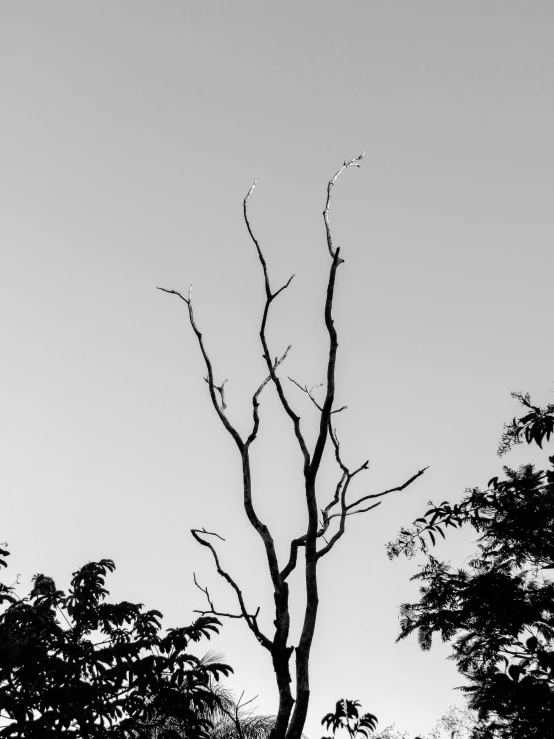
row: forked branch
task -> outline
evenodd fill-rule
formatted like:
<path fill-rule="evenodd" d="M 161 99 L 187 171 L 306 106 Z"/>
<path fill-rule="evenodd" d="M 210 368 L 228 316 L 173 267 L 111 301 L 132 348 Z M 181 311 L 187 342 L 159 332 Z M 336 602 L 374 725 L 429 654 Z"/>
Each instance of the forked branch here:
<path fill-rule="evenodd" d="M 259 396 L 271 379 L 271 373 L 262 383 L 254 394 L 252 399 L 253 413 L 253 429 L 246 442 L 245 446 L 247 450 L 257 436 L 259 428 Z M 290 344 L 281 357 L 276 357 L 273 365 L 274 372 L 280 364 L 285 360 L 291 348 Z"/>
<path fill-rule="evenodd" d="M 245 618 L 244 614 L 240 613 L 237 614 L 219 611 L 215 607 L 208 590 L 207 587 L 203 587 L 198 583 L 195 572 L 193 574 L 193 581 L 196 586 L 205 596 L 210 608 L 207 610 L 194 609 L 194 612 L 204 615 L 209 613 L 219 617 L 223 617 L 239 619 Z M 256 618 L 259 614 L 260 608 L 258 607 L 255 614 L 251 615 L 248 615 L 248 618 Z"/>
<path fill-rule="evenodd" d="M 191 533 L 198 543 L 206 547 L 211 551 L 216 567 L 218 574 L 229 583 L 234 590 L 240 607 L 240 615 L 235 615 L 226 613 L 216 612 L 207 590 L 199 586 L 195 577 L 195 582 L 200 589 L 204 592 L 212 609 L 203 613 L 213 613 L 217 615 L 235 618 L 243 617 L 246 622 L 258 640 L 266 649 L 271 650 L 271 642 L 260 630 L 257 622 L 257 618 L 259 611 L 259 607 L 255 614 L 250 614 L 246 607 L 241 589 L 230 575 L 222 568 L 216 551 L 214 547 L 210 542 L 205 540 L 202 536 L 215 536 L 223 541 L 225 540 L 216 533 L 207 531 L 204 529 L 191 529 Z"/>
<path fill-rule="evenodd" d="M 234 440 L 242 454 L 244 447 L 244 442 L 236 429 L 232 426 L 225 413 L 226 405 L 224 399 L 223 388 L 227 379 L 219 386 L 215 385 L 213 370 L 211 362 L 204 345 L 202 333 L 199 330 L 195 322 L 192 302 L 192 283 L 189 289 L 188 298 L 184 297 L 179 291 L 158 287 L 157 289 L 166 293 L 176 295 L 187 304 L 190 323 L 197 338 L 206 366 L 208 375 L 205 379 L 208 385 L 212 403 L 221 421 L 225 428 Z M 221 405 L 219 404 L 215 390 L 219 391 L 221 398 Z"/>
<path fill-rule="evenodd" d="M 270 305 L 276 297 L 290 285 L 294 275 L 276 292 L 272 294 L 269 278 L 267 264 L 259 243 L 252 230 L 248 215 L 248 202 L 256 185 L 256 180 L 243 201 L 243 213 L 248 232 L 256 248 L 259 260 L 263 270 L 266 298 L 259 335 L 263 350 L 263 356 L 268 368 L 270 377 L 274 384 L 281 403 L 285 411 L 290 418 L 293 424 L 295 436 L 298 442 L 304 461 L 304 470 L 306 474 L 310 462 L 310 455 L 300 427 L 300 417 L 294 412 L 287 399 L 280 380 L 276 373 L 274 363 L 272 362 L 266 336 L 266 328 Z"/>
<path fill-rule="evenodd" d="M 382 501 L 361 508 L 357 508 L 362 502 L 385 496 L 391 493 L 403 490 L 411 484 L 423 474 L 428 467 L 422 469 L 401 485 L 378 493 L 365 495 L 351 503 L 346 503 L 346 492 L 349 484 L 355 475 L 368 468 L 368 460 L 351 473 L 342 460 L 340 453 L 340 445 L 336 431 L 331 426 L 329 430 L 335 449 L 335 455 L 337 462 L 343 471 L 343 475 L 346 479 L 342 488 L 340 499 L 340 511 L 329 515 L 328 510 L 337 503 L 338 488 L 334 498 L 323 513 L 325 526 L 328 527 L 330 522 L 333 518 L 339 518 L 339 528 L 324 548 L 318 551 L 318 559 L 329 552 L 337 541 L 341 538 L 344 533 L 346 525 L 346 517 L 370 511 L 379 506 Z"/>
<path fill-rule="evenodd" d="M 427 466 L 419 471 L 405 482 L 399 486 L 391 488 L 379 493 L 366 495 L 360 498 L 356 501 L 348 505 L 347 508 L 349 511 L 359 504 L 367 500 L 373 499 L 387 495 L 394 492 L 398 492 L 403 490 L 411 484 L 422 475 L 429 467 Z M 352 512 L 356 513 L 359 511 L 354 511 Z"/>
<path fill-rule="evenodd" d="M 259 425 L 258 400 L 260 394 L 269 380 L 264 381 L 257 390 L 253 398 L 253 405 L 254 427 L 246 443 L 242 439 L 236 429 L 232 426 L 225 413 L 226 406 L 224 392 L 224 387 L 226 380 L 219 386 L 215 384 L 211 361 L 205 348 L 202 335 L 197 326 L 195 321 L 192 302 L 192 284 L 189 290 L 188 298 L 184 297 L 180 292 L 159 287 L 161 291 L 176 295 L 187 304 L 190 323 L 196 335 L 206 366 L 208 375 L 205 379 L 208 385 L 213 405 L 221 421 L 236 443 L 240 451 L 242 461 L 243 473 L 244 508 L 250 523 L 261 537 L 265 547 L 272 580 L 275 586 L 279 587 L 279 568 L 273 538 L 268 528 L 260 519 L 255 510 L 252 498 L 249 447 L 256 437 Z M 275 374 L 275 370 L 286 357 L 290 349 L 290 345 L 280 358 L 276 357 L 274 362 L 271 366 L 271 371 Z M 221 397 L 221 406 L 217 400 L 216 389 Z"/>
<path fill-rule="evenodd" d="M 354 515 L 372 510 L 380 505 L 382 500 L 362 508 L 355 507 L 367 500 L 381 497 L 406 488 L 423 474 L 427 468 L 422 469 L 401 485 L 378 493 L 364 496 L 352 503 L 348 503 L 346 498 L 349 485 L 354 477 L 362 471 L 368 469 L 369 461 L 367 460 L 355 470 L 350 471 L 343 461 L 340 455 L 340 445 L 336 431 L 331 426 L 329 430 L 335 450 L 336 460 L 342 471 L 342 476 L 336 486 L 334 496 L 325 508 L 321 510 L 322 523 L 317 532 L 317 538 L 323 538 L 327 545 L 317 552 L 318 559 L 328 553 L 345 532 L 347 516 Z M 289 561 L 281 573 L 283 580 L 287 578 L 294 569 L 297 563 L 298 549 L 306 544 L 306 534 L 292 540 L 290 546 Z M 339 518 L 339 527 L 327 543 L 324 537 L 328 530 L 331 522 L 335 518 Z M 340 503 L 340 511 L 331 514 L 332 509 Z M 307 388 L 301 388 L 310 394 Z"/>
<path fill-rule="evenodd" d="M 313 392 L 316 388 L 323 387 L 323 383 L 316 384 L 309 389 L 306 385 L 302 386 L 295 380 L 292 377 L 287 378 L 301 390 L 306 393 L 312 402 L 321 413 L 323 409 L 316 399 L 313 397 Z M 331 414 L 335 414 L 347 409 L 349 407 L 345 405 L 340 408 L 331 411 Z"/>
<path fill-rule="evenodd" d="M 272 582 L 276 588 L 280 588 L 279 567 L 273 538 L 267 526 L 261 521 L 254 508 L 252 497 L 249 447 L 256 436 L 259 424 L 258 407 L 258 398 L 266 383 L 262 383 L 255 395 L 253 400 L 254 410 L 254 428 L 246 443 L 242 439 L 237 431 L 232 425 L 224 412 L 226 407 L 224 393 L 224 387 L 226 380 L 220 387 L 215 384 L 211 361 L 205 348 L 202 335 L 197 326 L 195 320 L 192 302 L 192 285 L 187 299 L 179 291 L 157 288 L 164 292 L 176 295 L 187 304 L 190 323 L 196 335 L 206 366 L 208 374 L 206 381 L 208 385 L 213 405 L 223 425 L 233 438 L 239 449 L 241 455 L 243 472 L 243 494 L 244 508 L 249 521 L 252 526 L 259 534 L 265 547 Z M 290 348 L 290 346 L 281 358 L 276 358 L 275 363 L 271 364 L 272 372 L 284 360 Z M 221 397 L 221 406 L 218 401 L 216 389 Z M 203 542 L 205 546 L 210 546 L 207 542 Z M 247 620 L 252 628 L 251 621 Z"/>

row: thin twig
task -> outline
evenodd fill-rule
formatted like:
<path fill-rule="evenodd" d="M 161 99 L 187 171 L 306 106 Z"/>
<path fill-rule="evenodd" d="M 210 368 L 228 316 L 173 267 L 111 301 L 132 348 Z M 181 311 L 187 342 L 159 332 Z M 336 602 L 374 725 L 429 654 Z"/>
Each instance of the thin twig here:
<path fill-rule="evenodd" d="M 215 385 L 213 371 L 211 361 L 204 346 L 203 337 L 196 324 L 194 316 L 192 300 L 192 283 L 189 289 L 188 298 L 185 298 L 179 291 L 158 287 L 160 291 L 177 296 L 187 304 L 189 315 L 189 320 L 197 339 L 204 359 L 208 374 L 207 382 L 212 403 L 221 421 L 225 428 L 234 440 L 242 454 L 244 447 L 244 443 L 240 435 L 230 422 L 227 417 L 224 411 L 226 407 L 223 394 L 223 387 L 226 381 L 219 387 Z M 222 400 L 222 405 L 219 404 L 215 390 L 219 390 Z"/>
<path fill-rule="evenodd" d="M 242 613 L 238 614 L 234 614 L 218 611 L 215 607 L 209 593 L 208 589 L 201 586 L 196 579 L 196 574 L 193 572 L 193 579 L 196 586 L 200 591 L 204 593 L 210 607 L 209 610 L 194 609 L 194 612 L 203 615 L 210 613 L 216 616 L 239 619 L 243 619 L 244 617 Z M 256 613 L 249 618 L 255 618 L 259 613 L 259 606 Z"/>
<path fill-rule="evenodd" d="M 333 247 L 332 238 L 329 220 L 329 212 L 331 200 L 331 192 L 333 187 L 340 176 L 346 169 L 352 166 L 355 167 L 360 167 L 366 152 L 365 150 L 361 155 L 352 159 L 349 161 L 345 161 L 342 166 L 328 183 L 327 192 L 327 199 L 323 215 L 326 229 L 327 243 L 330 255 L 334 260 L 336 251 Z"/>
<path fill-rule="evenodd" d="M 405 482 L 398 486 L 384 491 L 380 493 L 367 495 L 360 498 L 356 501 L 348 505 L 347 507 L 348 511 L 360 503 L 366 500 L 372 499 L 384 496 L 394 492 L 400 491 L 404 489 L 421 476 L 429 467 L 429 465 L 418 472 Z"/>
<path fill-rule="evenodd" d="M 214 384 L 214 388 L 220 393 L 221 399 L 221 410 L 225 410 L 227 407 L 224 396 L 224 387 L 228 380 L 229 379 L 225 379 L 220 387 Z M 204 377 L 205 382 L 206 382 L 209 386 L 210 382 L 208 377 Z"/>

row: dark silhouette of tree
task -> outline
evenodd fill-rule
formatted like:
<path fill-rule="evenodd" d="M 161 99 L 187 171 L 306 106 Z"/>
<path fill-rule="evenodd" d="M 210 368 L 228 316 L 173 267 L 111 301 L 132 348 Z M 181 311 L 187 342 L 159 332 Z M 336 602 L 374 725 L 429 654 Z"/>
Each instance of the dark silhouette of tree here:
<path fill-rule="evenodd" d="M 225 699 L 211 716 L 212 724 L 210 731 L 210 739 L 268 739 L 275 725 L 276 717 L 272 715 L 259 714 L 249 706 L 254 699 L 243 702 L 244 693 L 235 701 L 233 694 L 220 684 L 217 686 L 220 697 L 223 691 L 225 695 Z"/>
<path fill-rule="evenodd" d="M 327 729 L 332 728 L 333 738 L 337 730 L 342 729 L 346 731 L 351 739 L 355 739 L 357 734 L 359 734 L 368 739 L 370 734 L 374 732 L 378 721 L 376 717 L 372 713 L 367 713 L 360 716 L 358 709 L 360 705 L 360 701 L 354 701 L 346 699 L 341 699 L 336 704 L 335 712 L 326 715 L 321 722 Z M 330 739 L 328 736 L 322 739 Z"/>
<path fill-rule="evenodd" d="M 369 713 L 360 716 L 358 709 L 361 703 L 344 699 L 337 702 L 335 712 L 327 714 L 322 721 L 327 729 L 332 728 L 333 738 L 337 730 L 342 729 L 346 731 L 351 739 L 356 739 L 356 735 L 360 735 L 357 739 L 467 739 L 469 732 L 476 726 L 476 721 L 473 715 L 467 710 L 463 710 L 452 706 L 440 720 L 430 734 L 423 736 L 416 736 L 405 731 L 396 730 L 393 724 L 376 733 L 377 717 Z M 328 736 L 321 739 L 330 739 Z"/>
<path fill-rule="evenodd" d="M 227 410 L 225 381 L 218 384 L 205 342 L 194 313 L 191 289 L 187 297 L 176 290 L 158 288 L 176 296 L 187 305 L 189 320 L 205 363 L 207 388 L 216 414 L 237 447 L 241 460 L 243 484 L 243 506 L 247 519 L 262 540 L 274 597 L 275 609 L 270 630 L 258 623 L 259 609 L 248 608 L 236 578 L 222 568 L 216 549 L 216 538 L 223 538 L 205 529 L 193 529 L 191 533 L 199 544 L 209 550 L 219 574 L 233 590 L 238 604 L 238 614 L 225 613 L 218 610 L 210 598 L 207 588 L 201 588 L 208 601 L 208 609 L 202 612 L 221 616 L 242 618 L 256 639 L 268 653 L 272 663 L 279 695 L 279 704 L 272 739 L 300 739 L 305 722 L 310 698 L 310 656 L 319 606 L 318 564 L 333 548 L 344 533 L 348 517 L 374 509 L 380 504 L 379 498 L 404 489 L 425 473 L 423 468 L 405 481 L 381 492 L 364 495 L 354 500 L 349 499 L 351 481 L 368 466 L 367 460 L 354 470 L 346 465 L 332 418 L 346 407 L 335 408 L 335 373 L 339 340 L 333 317 L 333 310 L 337 270 L 344 261 L 340 248 L 333 243 L 329 217 L 332 190 L 340 176 L 348 169 L 361 166 L 364 154 L 344 163 L 327 185 L 327 196 L 323 215 L 330 265 L 324 309 L 324 320 L 329 343 L 323 398 L 318 400 L 312 389 L 289 377 L 290 382 L 305 394 L 319 415 L 317 440 L 311 450 L 304 435 L 300 416 L 294 408 L 278 370 L 287 357 L 290 346 L 279 356 L 270 351 L 266 330 L 270 308 L 278 296 L 290 286 L 293 276 L 280 289 L 272 290 L 266 258 L 251 226 L 248 214 L 248 205 L 256 182 L 245 197 L 243 206 L 245 223 L 262 270 L 265 289 L 265 300 L 259 334 L 268 374 L 252 396 L 252 424 L 250 433 L 245 437 L 241 436 L 229 418 Z M 260 429 L 260 401 L 262 392 L 269 383 L 273 386 L 282 407 L 288 418 L 302 457 L 307 524 L 304 532 L 291 539 L 287 562 L 279 561 L 271 530 L 258 513 L 251 478 L 251 450 Z M 305 600 L 300 638 L 296 645 L 290 644 L 289 578 L 298 565 L 298 550 L 304 551 L 303 585 Z M 339 470 L 333 498 L 326 503 L 318 499 L 318 474 L 328 440 Z M 294 653 L 295 684 L 293 693 L 291 662 Z"/>
<path fill-rule="evenodd" d="M 251 707 L 253 699 L 243 702 L 244 692 L 236 701 L 233 691 L 223 684 L 210 677 L 208 689 L 214 694 L 215 700 L 204 705 L 200 711 L 200 716 L 209 723 L 209 739 L 268 739 L 275 722 L 276 717 L 257 713 Z M 160 726 L 173 730 L 174 735 L 187 739 L 190 735 L 189 729 L 186 723 L 174 718 L 164 719 L 163 714 L 151 718 L 153 729 L 147 726 L 149 739 L 157 739 L 160 734 Z M 222 662 L 222 655 L 209 652 L 200 659 L 199 664 L 204 665 Z"/>
<path fill-rule="evenodd" d="M 204 663 L 188 651 L 189 644 L 218 633 L 219 620 L 211 616 L 203 616 L 187 627 L 168 629 L 165 636 L 160 635 L 162 613 L 156 610 L 144 611 L 142 604 L 105 602 L 108 591 L 104 588 L 106 575 L 116 569 L 112 560 L 105 559 L 85 565 L 74 573 L 68 595 L 57 589 L 53 579 L 39 573 L 33 578 L 34 586 L 28 598 L 18 599 L 12 585 L 0 587 L 0 605 L 7 606 L 0 615 L 0 715 L 4 724 L 0 729 L 0 737 L 31 739 L 62 737 L 117 739 L 152 736 L 152 732 L 161 739 L 179 736 L 170 725 L 176 719 L 190 737 L 208 737 L 209 713 L 218 701 L 210 687 L 210 680 L 230 673 L 232 668 L 219 662 Z M 9 553 L 1 549 L 0 557 Z"/>
<path fill-rule="evenodd" d="M 512 392 L 512 397 L 520 402 L 529 412 L 524 416 L 518 419 L 514 418 L 510 424 L 505 424 L 497 454 L 501 457 L 510 450 L 514 445 L 521 444 L 524 439 L 529 444 L 535 440 L 540 449 L 545 438 L 548 442 L 554 430 L 554 404 L 549 404 L 542 408 L 535 406 L 531 403 L 530 395 L 517 392 Z"/>
<path fill-rule="evenodd" d="M 419 603 L 401 605 L 401 640 L 416 630 L 421 649 L 430 649 L 435 632 L 452 645 L 454 661 L 470 684 L 460 688 L 469 695 L 469 707 L 476 711 L 480 720 L 472 735 L 476 739 L 545 739 L 554 735 L 554 582 L 544 574 L 554 567 L 554 456 L 549 456 L 550 467 L 544 471 L 536 470 L 533 465 L 522 465 L 517 471 L 504 466 L 505 479 L 491 478 L 485 491 L 476 488 L 467 491 L 461 502 L 454 505 L 445 502 L 433 507 L 409 529 L 403 529 L 396 541 L 388 545 L 390 557 L 404 553 L 412 557 L 418 547 L 428 554 L 427 564 L 412 579 L 423 582 Z M 478 533 L 479 554 L 470 561 L 468 569 L 454 570 L 428 553 L 426 535 L 435 545 L 435 533 L 443 535 L 448 526 L 460 526 L 470 524 Z M 498 452 L 500 456 L 522 437 L 541 446 L 544 439 L 549 440 L 554 423 L 554 405 L 542 409 L 531 405 L 529 395 L 513 394 L 531 412 L 507 425 Z"/>

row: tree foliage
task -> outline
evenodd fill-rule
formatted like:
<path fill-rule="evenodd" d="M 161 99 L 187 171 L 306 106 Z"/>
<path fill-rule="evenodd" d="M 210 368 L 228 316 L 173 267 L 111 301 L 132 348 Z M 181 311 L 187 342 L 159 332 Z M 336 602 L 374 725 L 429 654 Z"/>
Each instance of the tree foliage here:
<path fill-rule="evenodd" d="M 322 721 L 327 729 L 332 728 L 333 737 L 338 729 L 346 730 L 351 739 L 355 738 L 356 734 L 360 734 L 359 739 L 368 739 L 371 731 L 371 739 L 468 739 L 470 733 L 476 725 L 475 715 L 467 709 L 451 706 L 445 714 L 439 720 L 430 733 L 423 736 L 413 734 L 395 728 L 395 724 L 389 725 L 376 733 L 377 717 L 368 713 L 360 717 L 358 709 L 360 702 L 343 699 L 337 702 L 335 712 L 327 714 Z M 327 736 L 322 739 L 331 739 Z"/>
<path fill-rule="evenodd" d="M 127 739 L 152 735 L 153 730 L 160 739 L 180 736 L 171 725 L 172 721 L 187 729 L 188 737 L 206 737 L 210 722 L 206 715 L 218 701 L 210 687 L 210 681 L 231 672 L 231 668 L 219 662 L 204 663 L 188 651 L 189 645 L 218 632 L 219 620 L 210 616 L 203 616 L 187 627 L 168 629 L 165 635 L 160 635 L 162 614 L 156 610 L 145 611 L 142 604 L 106 602 L 105 578 L 116 567 L 111 559 L 86 564 L 74 573 L 68 593 L 58 590 L 53 579 L 42 574 L 33 576 L 34 585 L 28 597 L 19 600 L 11 586 L 1 585 L 0 604 L 5 607 L 0 616 L 0 713 L 5 725 L 0 728 L 0 737 L 28 739 L 58 737 Z M 0 555 L 8 556 L 7 550 L 0 550 Z"/>
<path fill-rule="evenodd" d="M 514 445 L 521 444 L 524 439 L 529 444 L 535 441 L 541 449 L 544 438 L 548 442 L 554 430 L 554 404 L 549 404 L 542 408 L 532 404 L 529 393 L 512 392 L 511 396 L 529 411 L 523 416 L 518 419 L 514 418 L 510 424 L 505 424 L 497 454 L 501 456 L 508 452 Z"/>
<path fill-rule="evenodd" d="M 255 698 L 243 702 L 244 691 L 236 701 L 232 691 L 223 684 L 214 682 L 212 689 L 219 699 L 217 705 L 209 708 L 209 717 L 211 722 L 210 733 L 210 739 L 268 739 L 275 725 L 276 716 L 258 713 L 250 706 Z M 182 735 L 186 736 L 186 732 Z"/>
<path fill-rule="evenodd" d="M 375 731 L 378 720 L 375 715 L 368 713 L 361 715 L 359 713 L 360 702 L 355 700 L 342 699 L 336 702 L 335 712 L 325 715 L 321 722 L 327 729 L 332 728 L 333 738 L 337 730 L 344 729 L 348 734 L 351 739 L 355 739 L 356 735 L 360 735 L 366 739 Z M 328 736 L 322 739 L 330 739 Z"/>
<path fill-rule="evenodd" d="M 421 649 L 430 649 L 434 633 L 451 644 L 458 669 L 469 681 L 461 689 L 468 694 L 470 707 L 478 713 L 479 723 L 473 730 L 473 739 L 545 739 L 552 736 L 554 722 L 554 582 L 544 574 L 554 567 L 554 456 L 549 456 L 549 468 L 543 471 L 527 464 L 516 470 L 504 466 L 504 479 L 492 478 L 483 492 L 477 488 L 468 491 L 460 503 L 434 505 L 409 529 L 403 529 L 396 541 L 388 545 L 389 557 L 403 553 L 412 556 L 418 548 L 427 554 L 427 563 L 412 579 L 422 582 L 418 603 L 401 605 L 401 640 L 416 631 Z M 436 532 L 443 535 L 448 526 L 471 525 L 478 534 L 478 554 L 469 562 L 468 569 L 455 569 L 429 554 L 427 539 L 434 545 Z M 521 436 L 539 446 L 551 436 L 554 407 L 539 408 L 532 406 L 528 395 L 514 394 L 531 412 L 506 427 L 498 454 L 504 454 Z"/>

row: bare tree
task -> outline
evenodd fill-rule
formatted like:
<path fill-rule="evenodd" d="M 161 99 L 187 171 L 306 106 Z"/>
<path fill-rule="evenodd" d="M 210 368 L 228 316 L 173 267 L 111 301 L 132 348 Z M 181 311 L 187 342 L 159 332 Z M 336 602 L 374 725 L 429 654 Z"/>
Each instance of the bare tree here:
<path fill-rule="evenodd" d="M 252 185 L 244 200 L 244 220 L 262 268 L 265 287 L 265 301 L 259 334 L 268 375 L 252 396 L 252 425 L 250 433 L 246 438 L 241 437 L 226 413 L 225 382 L 217 385 L 212 364 L 194 314 L 191 287 L 187 297 L 175 290 L 159 289 L 177 296 L 187 304 L 190 323 L 197 339 L 207 370 L 206 381 L 213 406 L 221 422 L 236 444 L 242 461 L 244 511 L 251 525 L 258 533 L 264 545 L 275 602 L 274 630 L 272 634 L 264 633 L 258 622 L 259 609 L 253 613 L 248 610 L 242 591 L 234 578 L 222 568 L 216 549 L 215 539 L 222 537 L 205 529 L 194 529 L 190 532 L 198 543 L 210 550 L 218 573 L 235 592 L 239 610 L 238 614 L 224 613 L 216 609 L 207 589 L 203 588 L 209 607 L 204 613 L 243 619 L 258 641 L 270 654 L 279 694 L 279 704 L 271 739 L 301 739 L 310 699 L 310 655 L 319 605 L 318 578 L 318 562 L 331 551 L 345 532 L 347 517 L 376 508 L 382 502 L 376 500 L 407 487 L 423 474 L 426 468 L 419 471 L 404 482 L 381 492 L 363 495 L 351 502 L 347 496 L 352 480 L 362 471 L 368 469 L 369 459 L 352 471 L 344 463 L 336 430 L 332 424 L 332 416 L 345 408 L 334 409 L 335 389 L 335 371 L 338 345 L 337 334 L 333 319 L 333 305 L 337 270 L 344 261 L 333 242 L 329 218 L 332 191 L 340 176 L 349 168 L 361 166 L 364 154 L 345 162 L 328 183 L 325 207 L 323 213 L 328 251 L 331 259 L 324 311 L 324 320 L 329 338 L 329 346 L 323 402 L 314 397 L 314 388 L 303 387 L 291 378 L 287 378 L 306 394 L 319 412 L 319 428 L 313 449 L 309 448 L 302 430 L 300 417 L 293 408 L 277 370 L 284 361 L 290 349 L 273 359 L 268 344 L 266 329 L 270 307 L 278 296 L 289 287 L 294 275 L 275 292 L 271 288 L 266 259 L 251 226 L 248 214 L 248 204 L 256 184 Z M 308 523 L 305 532 L 290 541 L 288 560 L 284 563 L 279 561 L 272 532 L 258 515 L 252 493 L 250 451 L 258 434 L 260 422 L 259 410 L 261 393 L 270 382 L 274 387 L 282 407 L 289 418 L 302 455 L 305 496 Z M 291 618 L 288 579 L 298 565 L 298 549 L 304 550 L 304 573 L 305 603 L 300 639 L 295 647 L 289 643 Z M 322 509 L 318 501 L 317 480 L 326 444 L 329 438 L 339 470 L 333 497 Z M 294 652 L 295 686 L 291 688 L 291 659 Z"/>

